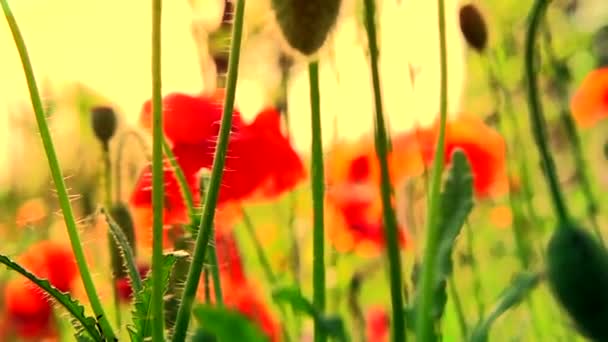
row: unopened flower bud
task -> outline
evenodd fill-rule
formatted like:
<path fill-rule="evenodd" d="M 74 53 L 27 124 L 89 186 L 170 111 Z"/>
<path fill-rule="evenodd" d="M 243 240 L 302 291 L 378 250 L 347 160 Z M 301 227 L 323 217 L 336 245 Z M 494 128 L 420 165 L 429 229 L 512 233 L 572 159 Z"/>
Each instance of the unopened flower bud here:
<path fill-rule="evenodd" d="M 481 54 L 485 49 L 487 45 L 488 36 L 486 23 L 479 9 L 472 4 L 468 4 L 461 7 L 459 14 L 459 18 L 461 31 L 465 39 L 470 46 Z"/>
<path fill-rule="evenodd" d="M 114 110 L 110 107 L 102 106 L 92 108 L 91 113 L 92 125 L 95 136 L 104 144 L 108 144 L 110 139 L 112 138 L 115 133 L 117 124 L 117 119 Z"/>
<path fill-rule="evenodd" d="M 324 43 L 330 31 L 335 24 L 341 4 L 341 0 L 272 0 L 272 5 L 279 25 L 289 45 L 303 54 L 310 55 L 316 52 Z"/>

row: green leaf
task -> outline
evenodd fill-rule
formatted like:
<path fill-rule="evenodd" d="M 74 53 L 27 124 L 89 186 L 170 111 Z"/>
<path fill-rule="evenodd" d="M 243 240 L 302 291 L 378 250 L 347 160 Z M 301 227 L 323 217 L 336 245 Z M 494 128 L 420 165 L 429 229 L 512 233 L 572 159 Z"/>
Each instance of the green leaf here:
<path fill-rule="evenodd" d="M 303 296 L 298 288 L 290 287 L 284 287 L 273 291 L 272 297 L 277 303 L 285 302 L 289 303 L 292 307 L 294 311 L 304 313 L 315 320 L 327 335 L 339 341 L 347 341 L 348 339 L 342 318 L 338 316 L 325 316 L 318 312 L 312 303 L 308 299 Z"/>
<path fill-rule="evenodd" d="M 434 304 L 432 314 L 436 326 L 438 326 L 443 315 L 448 296 L 447 297 L 446 285 L 448 278 L 451 276 L 453 267 L 452 256 L 453 247 L 457 237 L 461 231 L 466 219 L 473 207 L 473 180 L 470 165 L 464 152 L 457 148 L 452 154 L 450 170 L 440 197 L 441 213 L 438 224 L 440 241 L 438 247 L 437 266 L 434 295 Z M 410 310 L 416 313 L 416 303 Z M 434 339 L 438 339 L 437 335 Z"/>
<path fill-rule="evenodd" d="M 313 305 L 308 299 L 303 296 L 298 288 L 292 287 L 284 287 L 273 291 L 272 298 L 277 302 L 284 302 L 289 303 L 292 307 L 294 311 L 304 313 L 313 318 L 317 319 L 319 315 Z"/>
<path fill-rule="evenodd" d="M 193 313 L 195 317 L 202 326 L 203 332 L 195 334 L 205 338 L 198 340 L 211 341 L 209 334 L 214 335 L 217 341 L 226 342 L 257 342 L 268 341 L 268 337 L 262 332 L 258 326 L 253 323 L 241 313 L 224 307 L 215 307 L 206 305 L 202 305 L 194 308 Z"/>
<path fill-rule="evenodd" d="M 135 293 L 133 311 L 133 325 L 129 327 L 129 334 L 132 341 L 141 342 L 150 338 L 152 333 L 151 321 L 150 317 L 151 309 L 152 287 L 152 281 L 151 277 L 148 277 L 143 281 L 141 290 Z M 190 255 L 184 251 L 175 251 L 164 255 L 162 268 L 164 284 L 168 285 L 172 269 L 178 258 L 186 257 Z"/>
<path fill-rule="evenodd" d="M 0 254 L 0 262 L 9 268 L 19 273 L 31 281 L 43 290 L 59 304 L 67 310 L 75 319 L 73 323 L 77 336 L 85 332 L 90 335 L 94 341 L 104 341 L 103 337 L 97 329 L 97 322 L 95 318 L 86 316 L 84 307 L 78 301 L 74 299 L 68 294 L 60 291 L 52 285 L 48 280 L 39 278 L 6 256 Z"/>
<path fill-rule="evenodd" d="M 489 332 L 493 324 L 496 320 L 510 309 L 518 304 L 539 284 L 541 277 L 539 274 L 524 273 L 518 275 L 511 285 L 506 289 L 503 292 L 500 296 L 497 303 L 494 308 L 486 317 L 475 326 L 469 339 L 470 342 L 484 342 L 488 341 Z"/>
<path fill-rule="evenodd" d="M 110 232 L 123 259 L 125 268 L 126 268 L 134 293 L 140 292 L 142 288 L 142 281 L 136 263 L 133 251 L 129 242 L 121 227 L 116 222 L 106 210 L 102 208 L 101 211 L 106 218 L 110 231 Z"/>

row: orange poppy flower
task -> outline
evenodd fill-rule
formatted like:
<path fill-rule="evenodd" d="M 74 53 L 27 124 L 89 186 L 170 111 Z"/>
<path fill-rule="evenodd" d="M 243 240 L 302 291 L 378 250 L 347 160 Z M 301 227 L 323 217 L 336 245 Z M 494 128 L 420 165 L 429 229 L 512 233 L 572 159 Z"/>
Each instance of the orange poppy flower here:
<path fill-rule="evenodd" d="M 584 79 L 579 87 L 574 94 L 571 100 L 570 106 L 572 114 L 577 124 L 583 127 L 590 127 L 602 119 L 608 117 L 608 66 L 591 71 Z"/>
<path fill-rule="evenodd" d="M 445 162 L 449 163 L 455 149 L 462 149 L 469 161 L 472 170 L 475 194 L 479 197 L 485 197 L 493 195 L 499 195 L 505 192 L 508 181 L 506 169 L 506 146 L 503 138 L 499 133 L 485 124 L 480 118 L 469 116 L 460 116 L 447 122 L 446 135 Z M 434 154 L 439 129 L 438 123 L 431 127 L 424 129 L 418 129 L 415 134 L 420 146 L 423 159 L 427 167 L 431 166 Z"/>
<path fill-rule="evenodd" d="M 327 202 L 327 232 L 330 240 L 338 251 L 345 252 L 354 251 L 360 254 L 371 255 L 379 253 L 385 246 L 383 219 L 379 185 L 379 168 L 372 141 L 363 139 L 355 144 L 340 144 L 335 147 L 328 161 L 326 176 L 328 187 L 326 194 Z M 400 243 L 403 247 L 406 242 L 405 230 L 400 229 Z"/>

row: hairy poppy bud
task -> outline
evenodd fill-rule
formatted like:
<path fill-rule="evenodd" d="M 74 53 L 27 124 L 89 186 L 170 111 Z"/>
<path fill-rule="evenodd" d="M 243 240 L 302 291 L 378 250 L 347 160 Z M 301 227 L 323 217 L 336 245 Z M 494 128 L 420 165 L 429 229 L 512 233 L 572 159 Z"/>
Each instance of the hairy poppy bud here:
<path fill-rule="evenodd" d="M 472 4 L 468 4 L 460 7 L 459 18 L 461 31 L 465 39 L 470 46 L 480 53 L 484 51 L 487 45 L 488 36 L 486 23 L 480 11 Z"/>
<path fill-rule="evenodd" d="M 134 224 L 131 215 L 127 206 L 121 203 L 117 203 L 110 209 L 110 215 L 121 229 L 123 232 L 135 256 L 136 252 L 135 245 L 135 241 Z M 112 267 L 115 277 L 120 278 L 126 276 L 126 272 L 120 248 L 115 242 L 113 238 L 110 238 L 110 242 Z"/>
<path fill-rule="evenodd" d="M 114 111 L 111 107 L 99 106 L 101 107 L 96 107 L 91 110 L 92 125 L 95 136 L 104 144 L 108 144 L 110 140 L 114 134 L 116 130 L 117 122 L 116 115 Z"/>
<path fill-rule="evenodd" d="M 547 252 L 548 272 L 548 280 L 554 295 L 569 314 L 582 334 L 594 340 L 601 341 L 608 340 L 608 293 L 608 254 L 605 248 L 593 237 L 587 232 L 575 226 L 569 225 L 565 227 L 561 227 L 553 235 L 549 243 Z"/>
<path fill-rule="evenodd" d="M 286 39 L 290 46 L 304 54 L 309 55 L 315 53 L 325 42 L 329 32 L 336 22 L 342 0 L 272 0 L 272 6 L 275 12 L 278 23 Z"/>

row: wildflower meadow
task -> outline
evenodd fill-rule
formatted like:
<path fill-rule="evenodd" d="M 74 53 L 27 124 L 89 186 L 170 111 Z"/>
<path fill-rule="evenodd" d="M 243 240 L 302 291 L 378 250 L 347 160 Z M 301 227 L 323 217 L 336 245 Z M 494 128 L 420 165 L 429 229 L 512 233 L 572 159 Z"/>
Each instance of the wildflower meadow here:
<path fill-rule="evenodd" d="M 0 341 L 219 341 L 223 342 L 300 341 L 608 341 L 608 251 L 606 247 L 608 172 L 608 8 L 603 0 L 466 1 L 462 0 L 56 0 L 0 0 L 5 23 L 0 27 L 0 264 Z"/>

